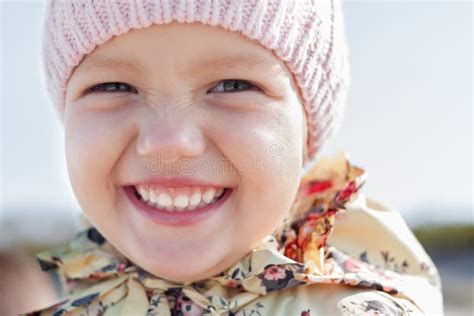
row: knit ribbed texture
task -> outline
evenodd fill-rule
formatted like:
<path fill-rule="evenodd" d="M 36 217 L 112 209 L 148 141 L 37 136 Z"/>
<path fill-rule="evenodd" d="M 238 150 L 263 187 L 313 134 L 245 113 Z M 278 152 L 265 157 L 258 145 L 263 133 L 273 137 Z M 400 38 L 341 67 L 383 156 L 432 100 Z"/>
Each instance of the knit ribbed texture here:
<path fill-rule="evenodd" d="M 213 26 L 218 25 L 230 31 L 236 31 L 258 42 L 268 49 L 273 50 L 275 55 L 283 61 L 294 77 L 304 104 L 308 125 L 308 153 L 311 160 L 305 166 L 305 170 L 311 168 L 323 146 L 338 128 L 343 116 L 347 92 L 350 82 L 347 46 L 345 36 L 343 14 L 340 1 L 334 0 L 80 0 L 47 0 L 44 18 L 42 59 L 46 87 L 62 121 L 65 102 L 65 92 L 69 78 L 75 66 L 96 47 L 117 35 L 123 34 L 133 29 L 145 28 L 153 24 L 163 24 L 173 22 L 199 22 Z"/>

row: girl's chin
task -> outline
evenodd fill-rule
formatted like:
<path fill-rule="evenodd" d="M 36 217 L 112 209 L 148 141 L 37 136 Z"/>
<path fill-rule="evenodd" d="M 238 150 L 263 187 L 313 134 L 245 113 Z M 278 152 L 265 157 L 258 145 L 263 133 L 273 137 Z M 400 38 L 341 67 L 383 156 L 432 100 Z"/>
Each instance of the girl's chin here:
<path fill-rule="evenodd" d="M 175 251 L 175 253 L 167 255 L 166 252 L 159 256 L 155 256 L 131 260 L 137 265 L 151 274 L 169 281 L 178 283 L 193 282 L 208 278 L 216 275 L 225 270 L 226 266 L 222 264 L 227 260 L 222 260 L 214 255 L 210 258 L 208 252 L 203 252 L 207 255 L 204 256 L 202 252 L 191 255 L 176 255 L 181 251 Z"/>
<path fill-rule="evenodd" d="M 196 281 L 216 275 L 224 270 L 233 263 L 233 259 L 237 259 L 236 251 L 240 246 L 234 245 L 235 239 L 229 238 L 228 234 L 219 234 L 220 238 L 216 238 L 216 234 L 208 231 L 199 231 L 195 229 L 195 234 L 190 234 L 183 232 L 181 237 L 176 236 L 172 238 L 168 235 L 160 234 L 148 234 L 141 230 L 136 230 L 132 231 L 125 229 L 121 235 L 122 240 L 120 242 L 122 248 L 118 250 L 138 266 L 152 274 L 170 281 L 179 282 L 187 282 Z"/>

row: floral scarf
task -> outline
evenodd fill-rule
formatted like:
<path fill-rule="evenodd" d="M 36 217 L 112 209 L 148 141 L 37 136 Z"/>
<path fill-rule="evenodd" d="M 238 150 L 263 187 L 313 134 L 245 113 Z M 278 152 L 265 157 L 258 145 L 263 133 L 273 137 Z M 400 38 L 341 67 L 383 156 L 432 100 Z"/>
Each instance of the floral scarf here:
<path fill-rule="evenodd" d="M 43 271 L 56 271 L 60 277 L 65 295 L 61 301 L 50 307 L 28 313 L 23 315 L 243 315 L 308 315 L 333 313 L 346 314 L 409 315 L 422 313 L 421 303 L 416 300 L 416 294 L 430 283 L 433 289 L 439 289 L 439 280 L 420 283 L 420 278 L 414 279 L 395 269 L 386 268 L 367 262 L 367 257 L 353 258 L 345 251 L 329 244 L 328 240 L 334 229 L 335 220 L 343 217 L 348 205 L 359 198 L 359 191 L 366 179 L 366 171 L 349 163 L 345 152 L 341 152 L 332 159 L 324 158 L 304 177 L 291 214 L 273 234 L 268 236 L 246 256 L 218 275 L 208 279 L 190 283 L 174 283 L 150 274 L 131 262 L 121 254 L 90 223 L 69 245 L 39 253 L 37 257 Z M 426 275 L 437 276 L 433 265 L 427 258 L 430 271 Z"/>

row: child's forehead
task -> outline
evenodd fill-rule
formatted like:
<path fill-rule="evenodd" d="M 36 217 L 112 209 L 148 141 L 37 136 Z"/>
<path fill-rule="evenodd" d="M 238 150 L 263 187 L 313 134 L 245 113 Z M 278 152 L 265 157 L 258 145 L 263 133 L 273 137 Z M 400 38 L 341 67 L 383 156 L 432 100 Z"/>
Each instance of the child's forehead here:
<path fill-rule="evenodd" d="M 264 71 L 273 76 L 284 74 L 289 75 L 286 65 L 270 50 L 242 35 L 219 27 L 215 27 L 198 23 L 171 23 L 163 25 L 154 25 L 147 28 L 134 30 L 128 33 L 116 36 L 96 48 L 86 55 L 77 68 L 82 71 L 93 69 L 98 70 L 121 67 L 130 68 L 140 68 L 142 72 L 150 69 L 150 65 L 159 65 L 170 64 L 178 70 L 182 68 L 191 73 L 197 73 L 204 70 L 232 70 L 232 68 L 242 68 L 248 71 Z"/>
<path fill-rule="evenodd" d="M 272 77 L 277 78 L 281 76 L 290 76 L 289 71 L 279 62 L 267 56 L 246 52 L 234 53 L 214 52 L 208 55 L 202 54 L 198 55 L 184 52 L 176 52 L 171 56 L 175 61 L 173 66 L 180 75 L 191 76 L 205 72 L 221 72 L 237 70 L 243 71 L 260 72 Z M 117 70 L 130 71 L 137 70 L 141 73 L 145 73 L 151 70 L 150 65 L 171 64 L 153 58 L 149 58 L 136 52 L 132 55 L 124 51 L 115 50 L 111 51 L 102 51 L 99 53 L 93 53 L 89 55 L 77 66 L 76 73 L 86 74 L 92 72 L 99 72 L 109 70 Z"/>

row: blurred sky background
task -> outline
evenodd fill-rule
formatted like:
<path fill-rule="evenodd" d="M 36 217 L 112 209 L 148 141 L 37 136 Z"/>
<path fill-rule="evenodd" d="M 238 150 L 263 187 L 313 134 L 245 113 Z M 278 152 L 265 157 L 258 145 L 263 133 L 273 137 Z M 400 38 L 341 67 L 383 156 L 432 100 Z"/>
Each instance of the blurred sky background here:
<path fill-rule="evenodd" d="M 342 127 L 325 152 L 329 155 L 341 150 L 347 150 L 352 162 L 368 170 L 368 180 L 363 192 L 381 202 L 400 211 L 408 223 L 473 221 L 472 115 L 472 2 L 440 1 L 345 1 L 344 7 L 352 73 L 352 83 Z M 0 217 L 15 212 L 26 212 L 30 216 L 40 216 L 45 209 L 60 210 L 73 213 L 80 211 L 67 178 L 64 154 L 62 128 L 47 97 L 40 74 L 39 54 L 43 1 L 6 1 L 1 2 L 1 91 L 1 150 Z"/>

